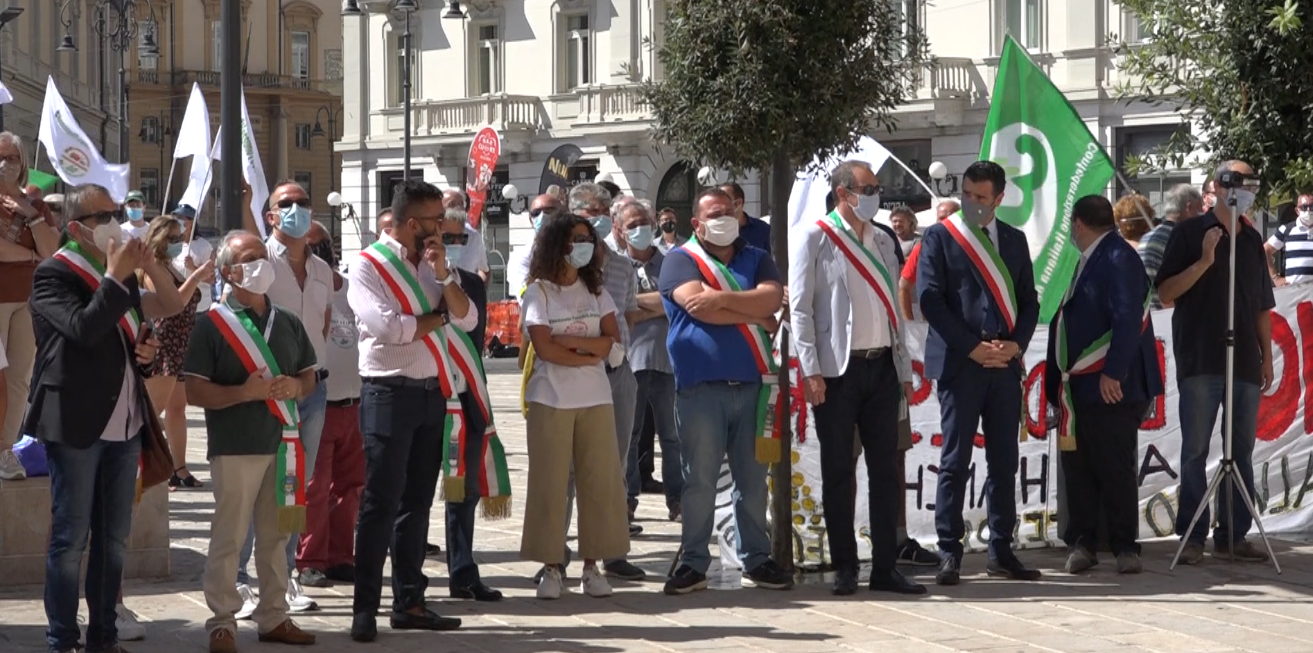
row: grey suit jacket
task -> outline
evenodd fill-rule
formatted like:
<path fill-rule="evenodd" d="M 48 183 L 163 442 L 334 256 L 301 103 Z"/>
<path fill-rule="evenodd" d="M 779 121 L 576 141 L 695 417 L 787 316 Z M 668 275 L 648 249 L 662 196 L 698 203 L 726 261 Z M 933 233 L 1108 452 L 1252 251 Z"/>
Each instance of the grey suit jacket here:
<path fill-rule="evenodd" d="M 813 219 L 796 227 L 790 238 L 791 258 L 789 285 L 790 326 L 797 355 L 804 376 L 840 377 L 846 369 L 850 356 L 852 314 L 850 295 L 847 284 L 847 262 L 844 255 Z M 876 254 L 889 272 L 894 282 L 895 295 L 889 298 L 896 308 L 896 291 L 899 268 L 895 251 L 897 244 L 882 230 L 874 228 L 873 232 L 877 248 Z M 900 382 L 912 381 L 911 363 L 900 332 L 892 334 L 894 360 Z"/>

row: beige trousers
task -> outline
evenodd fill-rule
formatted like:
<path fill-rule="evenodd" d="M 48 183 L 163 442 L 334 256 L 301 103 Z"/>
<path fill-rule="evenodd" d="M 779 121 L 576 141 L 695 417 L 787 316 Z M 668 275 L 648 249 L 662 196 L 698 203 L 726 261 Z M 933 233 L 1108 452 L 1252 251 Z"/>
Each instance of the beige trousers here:
<path fill-rule="evenodd" d="M 584 559 L 602 560 L 623 557 L 629 550 L 626 496 L 616 441 L 614 412 L 611 404 L 580 409 L 560 410 L 538 403 L 530 403 L 527 418 L 527 441 L 529 461 L 528 485 L 520 557 L 550 565 L 563 563 L 567 530 L 568 487 L 572 463 L 574 468 L 578 510 L 579 554 Z"/>
<path fill-rule="evenodd" d="M 285 550 L 290 535 L 278 532 L 275 480 L 275 455 L 215 456 L 210 462 L 215 504 L 208 555 L 203 577 L 203 590 L 206 601 L 214 616 L 206 622 L 208 632 L 223 628 L 236 632 L 235 614 L 242 606 L 242 600 L 236 589 L 236 575 L 240 550 L 246 538 L 249 526 L 254 522 L 255 536 L 254 558 L 259 584 L 259 605 L 253 616 L 260 632 L 269 632 L 287 619 L 288 606 L 286 600 L 288 573 Z"/>
<path fill-rule="evenodd" d="M 27 302 L 0 303 L 0 341 L 3 345 L 9 366 L 4 372 L 7 389 L 8 408 L 0 432 L 0 450 L 9 449 L 22 436 L 19 432 L 28 397 L 30 379 L 33 371 L 36 346 L 30 311 Z"/>

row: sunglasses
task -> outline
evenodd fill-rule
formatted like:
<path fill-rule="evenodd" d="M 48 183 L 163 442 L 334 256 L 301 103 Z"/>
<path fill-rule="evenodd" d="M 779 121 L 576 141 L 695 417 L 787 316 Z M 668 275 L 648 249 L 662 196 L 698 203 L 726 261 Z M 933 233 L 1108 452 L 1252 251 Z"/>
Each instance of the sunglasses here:
<path fill-rule="evenodd" d="M 458 234 L 442 233 L 441 238 L 443 245 L 450 245 L 457 244 L 464 245 L 468 243 L 469 235 L 465 233 Z"/>
<path fill-rule="evenodd" d="M 551 216 L 559 215 L 560 209 L 554 208 L 535 208 L 530 211 L 530 217 L 537 218 L 544 214 Z"/>
<path fill-rule="evenodd" d="M 1298 206 L 1298 210 L 1303 211 L 1313 211 L 1313 204 L 1302 204 Z"/>
<path fill-rule="evenodd" d="M 309 208 L 311 205 L 311 200 L 308 198 L 303 198 L 298 200 L 286 199 L 281 200 L 275 205 L 280 209 L 287 209 L 296 206 L 304 208 Z"/>
<path fill-rule="evenodd" d="M 77 219 L 78 222 L 94 222 L 96 226 L 109 224 L 116 221 L 121 221 L 123 217 L 123 212 L 120 208 L 112 211 L 103 211 L 84 216 Z"/>
<path fill-rule="evenodd" d="M 169 236 L 166 240 L 166 244 L 178 244 L 183 242 L 182 236 Z"/>
<path fill-rule="evenodd" d="M 845 187 L 849 191 L 864 196 L 874 196 L 879 192 L 880 188 L 876 185 L 867 185 L 859 187 Z"/>

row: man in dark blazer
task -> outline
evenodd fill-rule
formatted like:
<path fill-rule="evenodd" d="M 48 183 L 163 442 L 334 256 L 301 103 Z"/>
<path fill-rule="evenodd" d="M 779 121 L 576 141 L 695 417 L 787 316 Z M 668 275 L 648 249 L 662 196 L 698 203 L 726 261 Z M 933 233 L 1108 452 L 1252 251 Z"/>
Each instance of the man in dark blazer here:
<path fill-rule="evenodd" d="M 1103 196 L 1093 195 L 1078 199 L 1073 208 L 1071 238 L 1082 254 L 1065 300 L 1051 324 L 1044 386 L 1048 400 L 1057 410 L 1060 457 L 1065 480 L 1068 511 L 1063 537 L 1069 548 L 1066 571 L 1075 575 L 1097 564 L 1095 549 L 1100 506 L 1106 515 L 1108 543 L 1116 559 L 1118 573 L 1139 573 L 1138 518 L 1137 443 L 1139 426 L 1153 398 L 1164 392 L 1149 312 L 1150 283 L 1136 249 L 1113 232 L 1115 225 L 1111 203 Z"/>
<path fill-rule="evenodd" d="M 1002 202 L 1006 180 L 1004 170 L 996 163 L 981 160 L 965 169 L 961 212 L 925 230 L 918 267 L 917 294 L 929 330 L 925 351 L 925 378 L 937 380 L 943 440 L 935 510 L 941 562 L 936 581 L 945 586 L 959 583 L 965 528 L 962 513 L 975 434 L 983 422 L 987 476 L 985 486 L 990 536 L 988 574 L 1019 580 L 1037 580 L 1041 572 L 1025 567 L 1010 550 L 1016 524 L 1015 477 L 1018 465 L 1018 442 L 1022 403 L 1023 356 L 1037 324 L 1039 307 L 1026 237 L 1021 231 L 994 218 L 996 209 Z"/>
<path fill-rule="evenodd" d="M 102 186 L 82 185 L 67 194 L 65 204 L 67 226 L 61 250 L 38 266 L 29 303 L 37 346 L 36 362 L 22 432 L 44 441 L 50 470 L 52 521 L 46 571 L 45 607 L 48 619 L 47 642 L 51 651 L 75 650 L 81 630 L 77 620 L 81 561 L 90 540 L 87 580 L 88 625 L 85 644 L 88 652 L 117 651 L 116 599 L 119 595 L 142 446 L 151 446 L 145 434 L 152 412 L 142 379 L 153 364 L 158 343 L 142 326 L 145 321 L 178 313 L 184 307 L 169 271 L 156 262 L 139 241 L 128 239 L 119 225 L 123 211 Z M 141 267 L 160 291 L 153 293 L 139 290 L 135 273 Z"/>

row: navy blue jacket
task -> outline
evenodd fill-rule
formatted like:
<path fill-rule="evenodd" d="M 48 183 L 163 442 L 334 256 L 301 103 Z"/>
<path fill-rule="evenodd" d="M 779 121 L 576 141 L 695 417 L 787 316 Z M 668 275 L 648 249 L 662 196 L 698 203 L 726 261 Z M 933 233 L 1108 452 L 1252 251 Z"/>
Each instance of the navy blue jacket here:
<path fill-rule="evenodd" d="M 1121 382 L 1123 403 L 1145 403 L 1164 392 L 1152 321 L 1141 331 L 1145 298 L 1149 292 L 1149 279 L 1136 249 L 1115 233 L 1109 233 L 1095 248 L 1061 311 L 1068 335 L 1068 362 L 1074 362 L 1083 350 L 1110 331 L 1112 336 L 1102 372 L 1077 375 L 1070 378 L 1075 403 L 1079 405 L 1104 404 L 1099 389 L 1099 376 L 1106 375 Z M 1059 335 L 1056 315 L 1050 329 L 1046 367 L 1045 385 L 1047 400 L 1056 406 L 1061 375 L 1056 353 Z"/>

